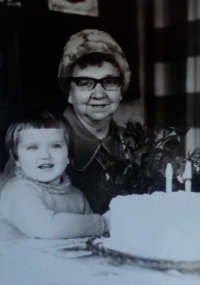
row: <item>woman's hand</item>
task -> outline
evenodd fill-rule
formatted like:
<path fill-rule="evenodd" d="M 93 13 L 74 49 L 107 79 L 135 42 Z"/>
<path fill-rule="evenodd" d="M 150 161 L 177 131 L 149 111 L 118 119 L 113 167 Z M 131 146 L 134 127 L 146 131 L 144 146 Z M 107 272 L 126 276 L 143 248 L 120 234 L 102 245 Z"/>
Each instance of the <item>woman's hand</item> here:
<path fill-rule="evenodd" d="M 111 212 L 110 210 L 108 211 L 104 214 L 103 213 L 103 218 L 105 223 L 105 227 L 104 236 L 105 236 L 109 237 L 110 235 L 110 230 L 111 216 Z"/>

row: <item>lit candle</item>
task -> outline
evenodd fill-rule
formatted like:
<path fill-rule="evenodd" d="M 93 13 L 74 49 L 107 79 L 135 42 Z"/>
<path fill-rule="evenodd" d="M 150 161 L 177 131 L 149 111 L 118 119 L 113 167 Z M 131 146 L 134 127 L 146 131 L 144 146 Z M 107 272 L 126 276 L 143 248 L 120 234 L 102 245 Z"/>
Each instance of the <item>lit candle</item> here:
<path fill-rule="evenodd" d="M 167 193 L 171 193 L 172 191 L 172 180 L 173 172 L 171 163 L 168 163 L 166 169 L 165 175 L 166 179 L 166 191 Z"/>
<path fill-rule="evenodd" d="M 185 191 L 187 192 L 191 192 L 191 186 L 192 172 L 192 168 L 191 161 L 187 161 L 185 167 L 185 171 L 182 176 L 185 181 Z"/>

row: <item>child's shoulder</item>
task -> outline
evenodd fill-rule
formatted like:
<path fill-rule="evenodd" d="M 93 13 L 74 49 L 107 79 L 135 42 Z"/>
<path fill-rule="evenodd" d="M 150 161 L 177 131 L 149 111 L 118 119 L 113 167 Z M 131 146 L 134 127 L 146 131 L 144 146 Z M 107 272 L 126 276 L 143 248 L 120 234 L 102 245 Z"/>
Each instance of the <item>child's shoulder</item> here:
<path fill-rule="evenodd" d="M 4 186 L 1 193 L 1 196 L 8 195 L 11 193 L 15 192 L 16 193 L 20 191 L 20 192 L 27 191 L 27 188 L 35 190 L 35 186 L 33 182 L 30 180 L 16 177 L 11 179 L 4 185 Z"/>
<path fill-rule="evenodd" d="M 4 188 L 7 187 L 17 186 L 20 185 L 18 186 L 27 185 L 34 185 L 33 181 L 29 179 L 17 177 L 15 177 L 11 179 L 5 184 Z"/>

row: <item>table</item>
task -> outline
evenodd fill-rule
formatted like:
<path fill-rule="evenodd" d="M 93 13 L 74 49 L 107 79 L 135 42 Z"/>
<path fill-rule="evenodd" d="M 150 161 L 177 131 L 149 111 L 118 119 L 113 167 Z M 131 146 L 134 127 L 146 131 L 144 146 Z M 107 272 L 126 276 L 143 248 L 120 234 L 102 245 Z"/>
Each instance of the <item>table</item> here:
<path fill-rule="evenodd" d="M 121 265 L 117 266 L 112 263 L 112 260 L 97 256 L 85 250 L 85 242 L 89 239 L 50 240 L 28 239 L 27 238 L 7 241 L 0 241 L 0 285 L 79 285 L 77 284 L 86 285 L 90 284 L 101 285 L 117 285 L 121 284 L 130 285 L 189 285 L 200 285 L 200 275 L 186 275 L 173 271 L 165 273 L 141 268 L 128 265 Z"/>

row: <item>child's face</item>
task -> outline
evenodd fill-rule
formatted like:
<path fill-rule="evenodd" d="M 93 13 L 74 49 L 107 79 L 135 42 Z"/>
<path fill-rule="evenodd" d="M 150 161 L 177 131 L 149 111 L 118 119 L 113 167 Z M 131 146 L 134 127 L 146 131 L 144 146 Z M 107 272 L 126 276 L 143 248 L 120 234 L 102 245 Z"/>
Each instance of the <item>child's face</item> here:
<path fill-rule="evenodd" d="M 16 162 L 17 166 L 20 167 L 24 174 L 28 177 L 34 180 L 42 182 L 52 182 L 56 184 L 59 184 L 61 176 L 65 170 L 68 163 L 69 163 L 68 154 L 68 148 L 65 139 L 65 134 L 63 129 L 58 129 L 54 128 L 48 129 L 36 129 L 30 128 L 19 132 L 19 141 L 17 151 L 18 155 L 18 159 Z"/>

